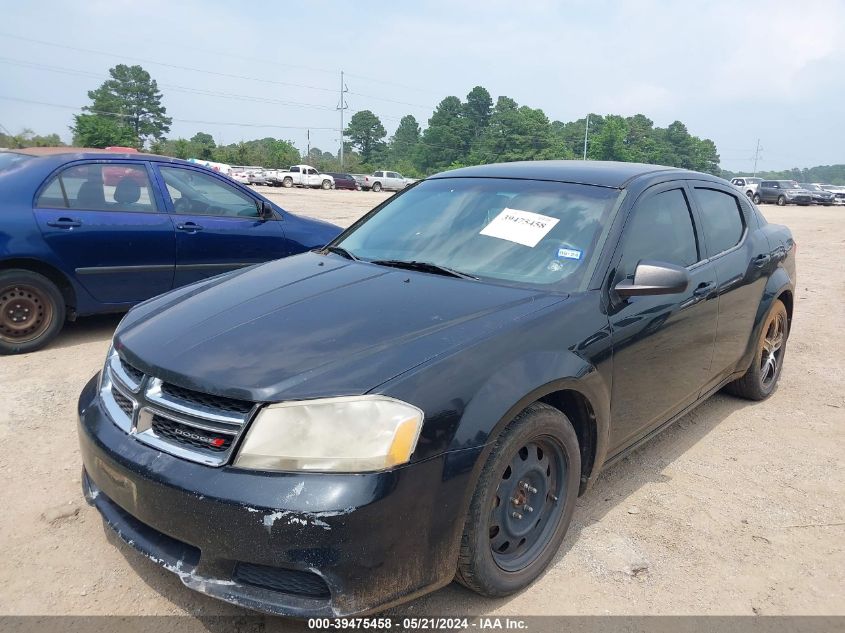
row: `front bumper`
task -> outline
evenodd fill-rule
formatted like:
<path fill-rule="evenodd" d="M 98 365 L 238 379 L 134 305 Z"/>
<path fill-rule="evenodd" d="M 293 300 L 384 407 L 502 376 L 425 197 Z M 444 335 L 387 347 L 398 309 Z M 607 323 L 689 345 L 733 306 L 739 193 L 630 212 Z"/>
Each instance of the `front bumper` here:
<path fill-rule="evenodd" d="M 369 474 L 265 473 L 225 467 L 215 468 L 189 462 L 142 444 L 115 426 L 100 406 L 96 393 L 96 379 L 91 380 L 80 397 L 78 430 L 84 467 L 83 486 L 86 497 L 120 538 L 179 577 L 186 586 L 234 604 L 274 614 L 301 617 L 351 615 L 372 612 L 421 595 L 449 583 L 454 575 L 460 535 L 468 501 L 469 475 L 481 449 L 454 452 L 386 472 Z"/>

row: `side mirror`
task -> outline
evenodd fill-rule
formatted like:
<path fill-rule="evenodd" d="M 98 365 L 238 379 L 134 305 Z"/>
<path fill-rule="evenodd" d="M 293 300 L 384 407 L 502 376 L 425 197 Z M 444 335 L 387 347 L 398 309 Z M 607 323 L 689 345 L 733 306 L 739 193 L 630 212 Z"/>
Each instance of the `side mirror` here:
<path fill-rule="evenodd" d="M 616 294 L 624 298 L 635 296 L 674 294 L 686 291 L 690 282 L 689 272 L 684 268 L 670 263 L 647 260 L 641 260 L 636 268 L 633 280 L 626 279 L 619 282 L 615 287 Z"/>
<path fill-rule="evenodd" d="M 274 218 L 274 214 L 273 207 L 269 203 L 265 201 L 261 201 L 258 206 L 259 218 L 263 220 L 270 220 Z"/>

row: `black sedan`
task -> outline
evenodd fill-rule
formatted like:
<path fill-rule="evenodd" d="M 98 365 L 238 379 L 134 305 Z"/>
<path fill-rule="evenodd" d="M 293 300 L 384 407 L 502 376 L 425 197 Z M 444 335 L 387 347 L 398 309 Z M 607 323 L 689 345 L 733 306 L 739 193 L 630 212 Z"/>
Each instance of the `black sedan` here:
<path fill-rule="evenodd" d="M 188 587 L 249 608 L 302 617 L 347 615 L 376 611 L 441 587 L 454 579 L 485 596 L 505 596 L 526 587 L 551 563 L 564 537 L 577 502 L 604 469 L 720 389 L 757 401 L 770 396 L 780 377 L 793 311 L 796 249 L 788 228 L 768 223 L 745 195 L 721 179 L 691 171 L 635 164 L 557 161 L 468 167 L 430 177 L 385 201 L 323 249 L 205 280 L 136 306 L 119 325 L 103 371 L 85 387 L 78 404 L 84 492 L 118 536 L 180 577 Z"/>
<path fill-rule="evenodd" d="M 826 206 L 830 206 L 834 204 L 835 200 L 835 195 L 816 184 L 808 183 L 800 183 L 800 186 L 811 193 L 812 201 L 814 204 L 818 204 Z"/>
<path fill-rule="evenodd" d="M 347 190 L 356 190 L 360 191 L 361 187 L 352 175 L 345 173 L 336 173 L 332 172 L 327 174 L 330 175 L 334 178 L 334 189 Z"/>

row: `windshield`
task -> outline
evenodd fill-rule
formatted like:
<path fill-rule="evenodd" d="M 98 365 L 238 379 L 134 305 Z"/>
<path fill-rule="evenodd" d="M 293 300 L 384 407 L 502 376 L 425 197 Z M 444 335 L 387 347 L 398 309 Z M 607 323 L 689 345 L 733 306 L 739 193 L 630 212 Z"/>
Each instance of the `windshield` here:
<path fill-rule="evenodd" d="M 595 257 L 612 208 L 621 194 L 619 190 L 601 187 L 557 182 L 478 178 L 446 178 L 426 181 L 390 201 L 376 213 L 351 230 L 336 243 L 356 258 L 369 261 L 416 262 L 431 264 L 476 277 L 536 285 L 557 284 L 561 289 L 572 290 L 578 287 Z"/>
<path fill-rule="evenodd" d="M 12 170 L 33 159 L 33 157 L 23 154 L 12 152 L 0 152 L 0 173 Z"/>
<path fill-rule="evenodd" d="M 801 183 L 800 186 L 805 189 L 813 191 L 821 191 L 822 189 L 818 185 L 812 184 L 807 184 Z"/>

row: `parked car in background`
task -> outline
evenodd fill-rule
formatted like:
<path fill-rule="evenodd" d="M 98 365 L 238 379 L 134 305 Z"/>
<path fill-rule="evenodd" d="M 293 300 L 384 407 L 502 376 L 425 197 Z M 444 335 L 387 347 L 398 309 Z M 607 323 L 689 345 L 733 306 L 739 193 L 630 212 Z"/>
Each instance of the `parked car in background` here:
<path fill-rule="evenodd" d="M 377 171 L 371 176 L 365 176 L 364 184 L 362 186 L 364 190 L 370 190 L 377 192 L 382 190 L 395 191 L 400 191 L 417 180 L 415 179 L 407 179 L 397 172 L 387 171 Z"/>
<path fill-rule="evenodd" d="M 361 187 L 353 176 L 347 173 L 342 173 L 328 172 L 328 175 L 332 176 L 334 183 L 334 189 L 351 190 L 361 190 Z"/>
<path fill-rule="evenodd" d="M 799 184 L 795 181 L 785 180 L 764 180 L 759 184 L 757 192 L 753 195 L 753 202 L 758 203 L 762 202 L 769 203 L 775 203 L 780 206 L 787 204 L 810 205 L 812 202 L 812 194 L 808 190 L 801 188 Z"/>
<path fill-rule="evenodd" d="M 707 174 L 650 165 L 572 161 L 537 161 L 470 167 L 436 175 L 390 200 L 323 249 L 229 274 L 139 305 L 119 324 L 102 370 L 83 389 L 77 406 L 83 492 L 115 535 L 196 590 L 241 606 L 301 618 L 335 618 L 378 611 L 457 581 L 483 596 L 500 599 L 526 588 L 558 558 L 578 500 L 603 471 L 724 387 L 747 400 L 763 400 L 775 391 L 783 365 L 794 304 L 795 244 L 788 227 L 767 222 L 757 208 L 728 182 Z"/>
<path fill-rule="evenodd" d="M 363 189 L 365 184 L 368 177 L 368 175 L 364 174 L 350 174 L 356 181 L 361 188 Z"/>
<path fill-rule="evenodd" d="M 799 183 L 799 186 L 807 190 L 811 193 L 812 201 L 814 203 L 829 206 L 834 204 L 835 197 L 833 193 L 825 190 L 817 184 L 807 183 Z"/>
<path fill-rule="evenodd" d="M 250 175 L 245 172 L 235 171 L 230 174 L 230 178 L 231 178 L 237 182 L 243 184 L 250 184 Z"/>
<path fill-rule="evenodd" d="M 269 173 L 264 170 L 256 170 L 249 173 L 248 176 L 249 184 L 257 186 L 272 185 L 275 183 L 270 176 Z"/>
<path fill-rule="evenodd" d="M 756 192 L 759 185 L 763 178 L 751 177 L 735 177 L 729 182 L 743 191 L 747 197 L 752 198 Z"/>
<path fill-rule="evenodd" d="M 319 188 L 326 190 L 331 189 L 334 183 L 332 176 L 321 173 L 315 168 L 308 165 L 293 165 L 287 170 L 278 170 L 271 173 L 270 178 L 273 183 L 288 188 L 296 186 L 300 187 Z"/>
<path fill-rule="evenodd" d="M 819 184 L 823 189 L 829 192 L 834 194 L 834 204 L 845 204 L 845 186 L 825 184 Z"/>
<path fill-rule="evenodd" d="M 60 331 L 66 318 L 125 310 L 140 301 L 210 276 L 323 246 L 341 231 L 334 225 L 293 215 L 228 177 L 184 161 L 155 155 L 63 147 L 13 150 L 0 153 L 0 354 L 34 351 L 48 343 Z M 113 184 L 107 184 L 106 176 L 118 169 L 125 175 Z"/>

